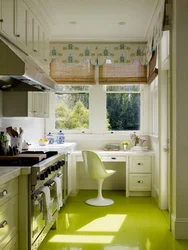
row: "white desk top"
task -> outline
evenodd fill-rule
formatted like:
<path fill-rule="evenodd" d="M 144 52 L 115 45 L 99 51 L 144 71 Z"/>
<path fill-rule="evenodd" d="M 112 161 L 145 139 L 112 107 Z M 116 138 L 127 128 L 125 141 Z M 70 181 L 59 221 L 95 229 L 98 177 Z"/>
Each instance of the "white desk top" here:
<path fill-rule="evenodd" d="M 97 150 L 93 150 L 91 151 L 95 152 L 100 155 L 109 156 L 115 155 L 116 156 L 131 156 L 148 155 L 154 155 L 154 151 L 122 151 L 124 150 L 116 151 L 111 151 Z M 71 152 L 71 155 L 79 156 L 81 154 L 82 150 L 76 150 Z"/>

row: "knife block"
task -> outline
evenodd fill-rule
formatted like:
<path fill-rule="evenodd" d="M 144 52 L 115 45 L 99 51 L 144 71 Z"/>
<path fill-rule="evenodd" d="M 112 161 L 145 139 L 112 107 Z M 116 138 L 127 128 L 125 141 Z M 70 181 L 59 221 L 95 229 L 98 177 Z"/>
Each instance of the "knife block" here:
<path fill-rule="evenodd" d="M 22 150 L 22 138 L 15 137 L 11 137 L 11 142 L 10 140 L 11 146 L 12 147 L 17 147 L 18 151 L 21 152 Z"/>

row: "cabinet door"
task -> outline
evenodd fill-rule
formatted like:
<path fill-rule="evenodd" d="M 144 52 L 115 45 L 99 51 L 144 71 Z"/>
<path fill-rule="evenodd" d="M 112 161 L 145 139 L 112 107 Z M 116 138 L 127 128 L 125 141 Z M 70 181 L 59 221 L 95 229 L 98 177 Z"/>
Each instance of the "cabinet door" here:
<path fill-rule="evenodd" d="M 41 92 L 32 92 L 32 108 L 33 116 L 36 117 L 43 117 L 43 93 Z"/>
<path fill-rule="evenodd" d="M 17 38 L 17 42 L 19 42 L 21 47 L 23 50 L 26 49 L 27 45 L 27 32 L 26 34 L 27 20 L 28 10 L 26 5 L 23 0 L 16 0 L 16 11 L 15 15 L 16 16 L 15 25 L 15 35 Z M 24 49 L 23 47 L 24 45 Z"/>
<path fill-rule="evenodd" d="M 44 58 L 43 56 L 44 62 L 44 67 L 45 65 L 48 69 L 49 67 L 49 59 L 50 61 L 49 56 L 49 50 L 50 52 L 49 47 L 49 37 L 46 31 L 44 31 L 43 34 L 43 39 L 44 43 L 43 52 Z"/>
<path fill-rule="evenodd" d="M 32 21 L 32 38 L 33 36 L 32 43 L 32 51 L 34 52 L 33 54 L 35 58 L 38 58 L 39 54 L 39 24 L 37 19 L 35 18 L 33 18 Z"/>
<path fill-rule="evenodd" d="M 1 31 L 3 34 L 3 35 L 12 40 L 16 40 L 15 34 L 14 31 L 14 25 L 15 7 L 15 0 L 2 0 L 0 1 L 1 5 Z"/>

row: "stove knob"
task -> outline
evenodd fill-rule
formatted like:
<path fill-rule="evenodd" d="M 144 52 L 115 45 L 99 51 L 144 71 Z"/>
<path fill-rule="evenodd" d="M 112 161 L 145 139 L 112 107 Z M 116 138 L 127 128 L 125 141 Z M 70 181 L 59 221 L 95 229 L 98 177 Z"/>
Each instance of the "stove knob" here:
<path fill-rule="evenodd" d="M 56 169 L 55 170 L 55 165 L 52 165 L 51 167 L 51 171 L 55 171 Z"/>
<path fill-rule="evenodd" d="M 50 174 L 51 174 L 51 170 L 50 166 L 47 170 L 47 173 Z"/>
<path fill-rule="evenodd" d="M 42 173 L 40 175 L 40 180 L 45 180 L 45 175 L 46 174 Z"/>
<path fill-rule="evenodd" d="M 58 162 L 55 166 L 55 169 L 58 170 L 59 169 L 59 165 Z"/>
<path fill-rule="evenodd" d="M 47 169 L 44 173 L 46 179 L 48 177 L 48 173 Z"/>
<path fill-rule="evenodd" d="M 58 160 L 58 163 L 60 167 L 64 165 L 65 161 L 64 163 L 64 160 L 60 160 L 59 162 Z"/>

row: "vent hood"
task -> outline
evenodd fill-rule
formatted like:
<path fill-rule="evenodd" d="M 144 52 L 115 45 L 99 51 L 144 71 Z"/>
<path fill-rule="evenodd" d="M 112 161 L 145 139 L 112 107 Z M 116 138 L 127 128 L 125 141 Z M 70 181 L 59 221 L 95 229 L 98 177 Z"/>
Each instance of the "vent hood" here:
<path fill-rule="evenodd" d="M 55 91 L 56 82 L 49 77 L 33 58 L 19 49 L 2 37 L 0 37 L 0 76 L 0 90 L 9 91 Z"/>

